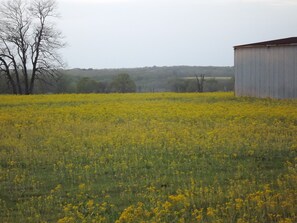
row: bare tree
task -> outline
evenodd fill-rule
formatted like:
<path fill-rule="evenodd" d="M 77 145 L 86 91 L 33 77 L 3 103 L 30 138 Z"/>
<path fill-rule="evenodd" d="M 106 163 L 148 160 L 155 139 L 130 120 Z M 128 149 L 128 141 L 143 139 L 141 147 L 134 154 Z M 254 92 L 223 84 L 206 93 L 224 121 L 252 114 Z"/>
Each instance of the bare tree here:
<path fill-rule="evenodd" d="M 204 87 L 205 75 L 203 74 L 202 73 L 199 77 L 196 73 L 195 78 L 196 76 L 197 86 L 197 92 L 201 92 L 200 93 L 204 91 Z"/>
<path fill-rule="evenodd" d="M 45 81 L 49 78 L 56 78 L 58 75 L 58 70 L 63 67 L 63 62 L 57 51 L 65 45 L 61 32 L 57 30 L 54 20 L 58 17 L 56 0 L 8 0 L 0 5 L 0 74 L 5 76 L 8 84 L 11 88 L 14 94 L 33 94 L 35 80 Z"/>

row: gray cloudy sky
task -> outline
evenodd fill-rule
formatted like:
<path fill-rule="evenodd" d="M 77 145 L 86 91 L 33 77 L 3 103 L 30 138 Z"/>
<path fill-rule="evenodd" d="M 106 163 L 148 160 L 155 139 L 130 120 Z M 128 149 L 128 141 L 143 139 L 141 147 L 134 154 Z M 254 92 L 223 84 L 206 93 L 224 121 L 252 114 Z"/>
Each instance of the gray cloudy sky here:
<path fill-rule="evenodd" d="M 233 45 L 297 36 L 297 0 L 158 0 L 57 0 L 61 17 L 58 23 L 66 39 L 68 46 L 62 52 L 64 58 L 70 68 L 110 68 L 156 66 L 186 65 L 211 66 L 233 66 Z"/>

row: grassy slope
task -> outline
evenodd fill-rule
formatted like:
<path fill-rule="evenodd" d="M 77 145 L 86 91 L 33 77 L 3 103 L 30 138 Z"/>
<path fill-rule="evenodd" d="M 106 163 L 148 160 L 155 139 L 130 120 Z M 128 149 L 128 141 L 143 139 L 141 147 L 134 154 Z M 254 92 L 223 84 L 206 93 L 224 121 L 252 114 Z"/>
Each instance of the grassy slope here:
<path fill-rule="evenodd" d="M 183 219 L 187 222 L 199 221 L 210 222 L 221 220 L 225 222 L 239 221 L 244 222 L 276 222 L 296 220 L 296 197 L 297 105 L 296 101 L 284 101 L 264 99 L 236 98 L 229 93 L 205 94 L 159 94 L 65 95 L 9 96 L 1 96 L 0 109 L 0 218 L 8 222 L 38 222 L 43 221 L 56 222 L 93 221 L 112 222 L 119 218 L 121 222 L 136 222 L 141 220 L 163 222 L 174 222 Z"/>

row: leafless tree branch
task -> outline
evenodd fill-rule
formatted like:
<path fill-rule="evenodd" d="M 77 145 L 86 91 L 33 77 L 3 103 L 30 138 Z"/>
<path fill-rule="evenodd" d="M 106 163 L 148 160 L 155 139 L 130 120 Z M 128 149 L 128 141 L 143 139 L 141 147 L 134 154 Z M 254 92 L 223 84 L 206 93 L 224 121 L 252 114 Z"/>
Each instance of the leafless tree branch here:
<path fill-rule="evenodd" d="M 8 77 L 11 86 L 16 85 L 13 91 L 16 94 L 32 94 L 34 90 L 34 86 L 36 78 L 40 79 L 50 77 L 54 78 L 58 74 L 58 70 L 64 66 L 63 61 L 59 55 L 58 50 L 65 46 L 61 32 L 57 30 L 54 20 L 60 16 L 57 12 L 57 5 L 55 0 L 8 0 L 0 5 L 0 53 L 2 72 Z"/>

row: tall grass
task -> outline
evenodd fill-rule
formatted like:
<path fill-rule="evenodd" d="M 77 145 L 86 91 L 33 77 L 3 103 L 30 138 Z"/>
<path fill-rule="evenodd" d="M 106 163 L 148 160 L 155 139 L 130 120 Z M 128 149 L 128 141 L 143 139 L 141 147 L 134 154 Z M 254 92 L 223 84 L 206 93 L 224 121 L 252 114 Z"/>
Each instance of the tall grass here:
<path fill-rule="evenodd" d="M 0 96 L 0 222 L 7 222 L 253 222 L 297 222 L 297 100 L 283 100 L 236 98 L 230 93 L 182 94 L 162 93 L 154 94 L 64 95 Z"/>

